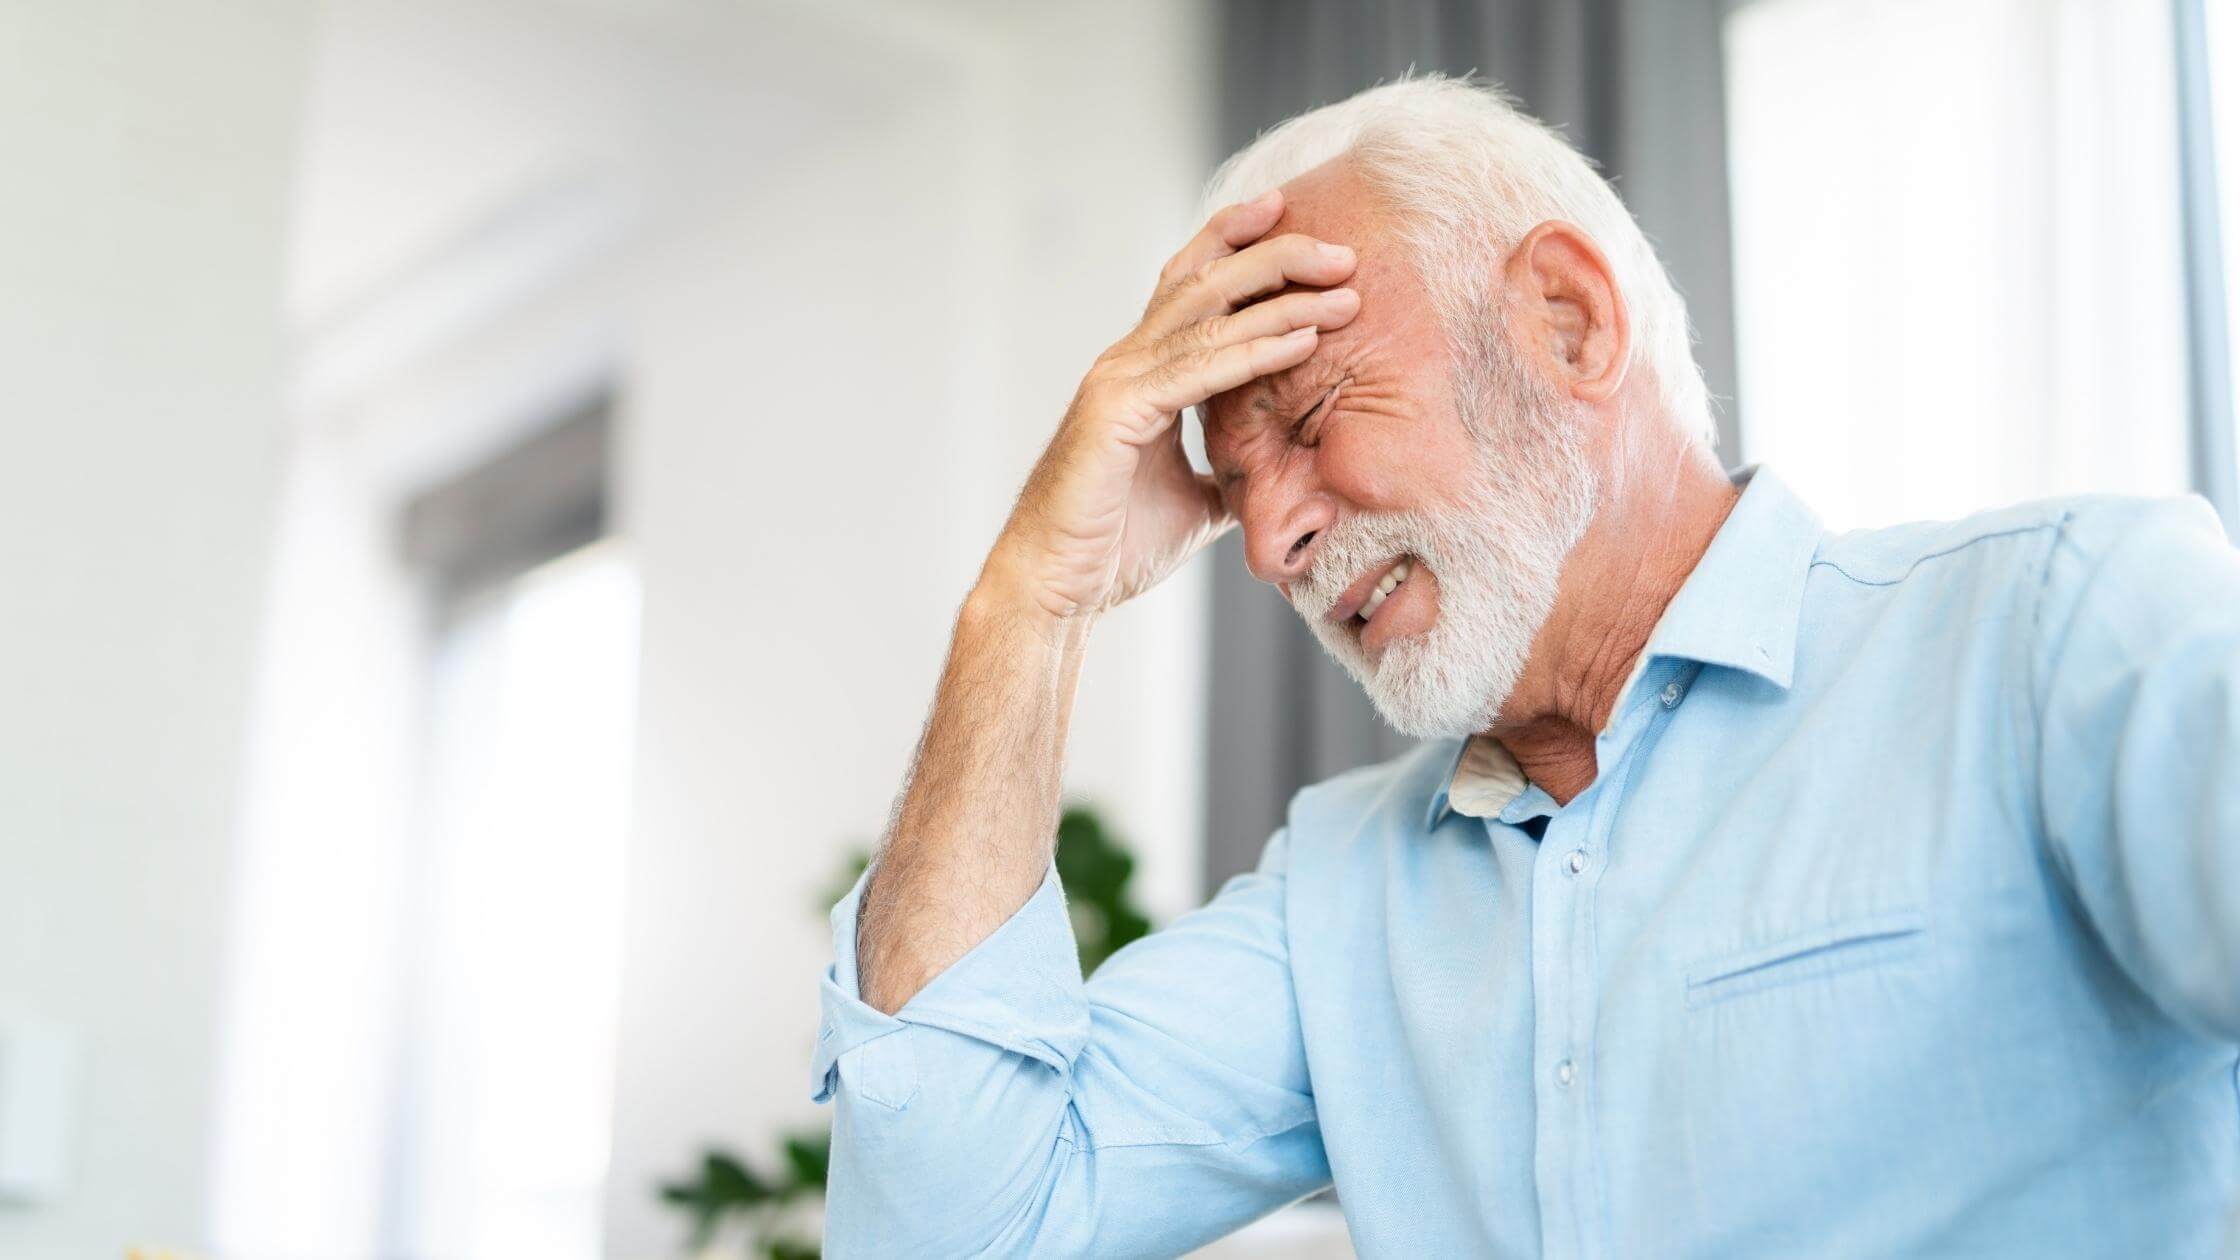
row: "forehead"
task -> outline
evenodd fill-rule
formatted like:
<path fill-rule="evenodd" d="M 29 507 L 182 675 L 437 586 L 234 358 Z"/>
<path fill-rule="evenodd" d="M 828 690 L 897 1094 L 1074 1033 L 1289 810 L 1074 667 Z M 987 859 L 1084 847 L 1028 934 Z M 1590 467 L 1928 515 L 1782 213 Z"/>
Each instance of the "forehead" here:
<path fill-rule="evenodd" d="M 1362 296 L 1360 311 L 1352 321 L 1320 338 L 1315 355 L 1295 367 L 1210 398 L 1200 410 L 1209 444 L 1289 413 L 1365 356 L 1410 346 L 1436 332 L 1413 267 L 1372 190 L 1351 167 L 1340 160 L 1319 166 L 1284 185 L 1285 211 L 1268 235 L 1300 233 L 1355 249 L 1358 269 L 1346 284 Z"/>
<path fill-rule="evenodd" d="M 1352 238 L 1382 232 L 1379 199 L 1355 167 L 1344 159 L 1334 159 L 1310 170 L 1283 185 L 1285 210 L 1268 235 L 1301 232 L 1324 239 L 1353 244 Z"/>

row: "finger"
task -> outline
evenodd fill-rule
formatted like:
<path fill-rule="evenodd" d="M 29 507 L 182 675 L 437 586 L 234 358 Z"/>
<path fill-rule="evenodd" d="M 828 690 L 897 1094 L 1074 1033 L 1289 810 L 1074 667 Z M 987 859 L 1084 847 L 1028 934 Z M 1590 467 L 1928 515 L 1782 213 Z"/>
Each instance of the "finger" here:
<path fill-rule="evenodd" d="M 1141 331 L 1154 337 L 1163 337 L 1187 325 L 1230 312 L 1249 301 L 1293 283 L 1320 287 L 1338 284 L 1352 275 L 1357 260 L 1352 249 L 1295 233 L 1263 240 L 1231 255 L 1214 260 L 1177 285 L 1146 314 Z"/>
<path fill-rule="evenodd" d="M 1318 340 L 1318 330 L 1311 325 L 1277 336 L 1194 351 L 1170 360 L 1149 372 L 1142 380 L 1143 399 L 1160 412 L 1174 413 L 1258 378 L 1298 365 L 1312 355 Z"/>
<path fill-rule="evenodd" d="M 1245 306 L 1239 311 L 1185 327 L 1152 349 L 1152 355 L 1161 362 L 1185 354 L 1283 334 L 1312 325 L 1325 332 L 1349 323 L 1360 310 L 1359 292 L 1349 288 L 1323 290 L 1304 290 L 1287 293 Z"/>
<path fill-rule="evenodd" d="M 1282 215 L 1283 199 L 1280 189 L 1272 189 L 1253 200 L 1229 205 L 1214 213 L 1200 231 L 1161 268 L 1159 291 L 1163 291 L 1213 260 L 1234 252 L 1265 234 Z"/>

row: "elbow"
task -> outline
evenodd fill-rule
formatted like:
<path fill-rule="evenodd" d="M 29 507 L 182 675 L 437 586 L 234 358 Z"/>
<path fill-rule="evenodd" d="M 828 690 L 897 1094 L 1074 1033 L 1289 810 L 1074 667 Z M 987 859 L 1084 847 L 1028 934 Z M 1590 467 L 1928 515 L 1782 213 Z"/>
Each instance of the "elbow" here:
<path fill-rule="evenodd" d="M 825 1254 L 833 1260 L 877 1256 L 994 1256 L 1059 1254 L 1045 1246 L 1037 1216 L 1052 1203 L 1050 1188 L 1064 1172 L 1074 1150 L 1064 1135 L 1070 1103 L 1061 1077 L 1041 1062 L 1014 1058 L 982 1088 L 965 1091 L 913 1087 L 906 1097 L 868 1097 L 860 1088 L 844 1087 L 835 1095 L 833 1142 L 826 1203 Z"/>

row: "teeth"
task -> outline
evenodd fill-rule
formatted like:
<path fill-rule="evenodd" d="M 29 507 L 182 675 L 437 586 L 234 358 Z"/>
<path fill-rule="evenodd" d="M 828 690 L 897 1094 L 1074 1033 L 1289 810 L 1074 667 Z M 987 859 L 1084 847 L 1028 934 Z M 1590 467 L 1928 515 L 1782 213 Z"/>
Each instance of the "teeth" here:
<path fill-rule="evenodd" d="M 1410 569 L 1408 563 L 1402 559 L 1379 582 L 1363 605 L 1358 615 L 1365 621 L 1371 619 L 1392 591 L 1409 576 Z"/>

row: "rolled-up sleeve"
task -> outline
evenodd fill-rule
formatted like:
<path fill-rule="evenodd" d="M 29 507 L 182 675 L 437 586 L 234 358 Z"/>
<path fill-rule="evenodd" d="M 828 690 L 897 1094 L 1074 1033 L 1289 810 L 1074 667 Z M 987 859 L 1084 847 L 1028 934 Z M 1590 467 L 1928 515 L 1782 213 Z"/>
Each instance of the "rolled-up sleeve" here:
<path fill-rule="evenodd" d="M 822 1020 L 813 1065 L 812 1096 L 835 1106 L 825 1245 L 829 1255 L 1169 1255 L 1188 1250 L 1329 1183 L 1291 988 L 1284 929 L 1284 836 L 1277 833 L 1256 871 L 1232 878 L 1208 904 L 1115 954 L 1084 984 L 1065 900 L 1053 866 L 1021 909 L 890 1016 L 860 1001 L 855 954 L 856 915 L 867 874 L 832 911 L 834 962 L 822 980 Z"/>
<path fill-rule="evenodd" d="M 2036 669 L 2041 742 L 2039 780 L 2048 841 L 2084 909 L 2118 964 L 2170 1015 L 2219 1040 L 2240 1041 L 2240 561 L 2205 502 L 2100 504 L 2077 512 L 2060 533 L 2047 560 L 2037 628 Z"/>

